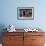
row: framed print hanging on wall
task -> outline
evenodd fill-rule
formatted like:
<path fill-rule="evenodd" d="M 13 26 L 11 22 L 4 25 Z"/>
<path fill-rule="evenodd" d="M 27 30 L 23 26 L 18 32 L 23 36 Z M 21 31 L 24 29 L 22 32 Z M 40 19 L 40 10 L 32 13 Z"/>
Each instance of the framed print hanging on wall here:
<path fill-rule="evenodd" d="M 17 19 L 22 20 L 30 20 L 34 19 L 34 7 L 18 7 L 17 10 Z"/>

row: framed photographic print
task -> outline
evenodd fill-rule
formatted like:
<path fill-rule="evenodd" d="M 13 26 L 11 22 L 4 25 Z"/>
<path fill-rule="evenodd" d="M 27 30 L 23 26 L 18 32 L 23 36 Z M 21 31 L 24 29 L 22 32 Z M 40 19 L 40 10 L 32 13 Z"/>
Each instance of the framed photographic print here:
<path fill-rule="evenodd" d="M 18 7 L 17 10 L 17 18 L 20 20 L 30 20 L 34 19 L 34 8 L 32 7 Z"/>

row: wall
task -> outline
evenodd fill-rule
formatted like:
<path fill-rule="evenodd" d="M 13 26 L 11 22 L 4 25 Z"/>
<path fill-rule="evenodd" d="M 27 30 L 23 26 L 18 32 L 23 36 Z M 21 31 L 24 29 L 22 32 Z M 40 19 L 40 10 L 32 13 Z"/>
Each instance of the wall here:
<path fill-rule="evenodd" d="M 37 27 L 42 26 L 40 27 L 46 28 L 46 20 L 45 22 L 46 18 L 46 5 L 45 7 L 46 1 L 42 0 L 38 1 L 40 0 L 2 0 L 1 3 L 2 7 L 1 5 L 1 13 L 0 17 L 1 15 L 0 20 L 0 24 L 3 24 L 7 26 L 7 25 L 11 24 L 15 25 L 16 28 L 24 28 L 33 27 Z M 34 7 L 34 20 L 18 20 L 17 17 L 17 7 L 26 7 L 24 6 L 29 7 Z M 41 3 L 41 1 L 42 1 L 42 2 Z"/>
<path fill-rule="evenodd" d="M 1 3 L 0 8 L 1 8 L 0 11 L 0 25 L 3 25 L 2 26 L 2 27 L 6 27 L 10 24 L 12 24 L 17 28 L 27 28 L 31 27 L 36 28 L 37 27 L 42 28 L 46 33 L 46 0 L 0 0 L 0 5 Z M 34 7 L 34 20 L 18 20 L 17 17 L 17 7 Z M 0 27 L 1 27 L 1 26 L 0 26 Z"/>
<path fill-rule="evenodd" d="M 39 27 L 43 28 L 41 27 L 46 28 L 46 21 L 45 23 L 46 17 L 46 4 L 45 6 L 46 2 L 45 0 L 44 1 L 42 0 L 38 1 L 40 0 L 1 0 L 1 13 L 0 17 L 1 15 L 0 20 L 0 26 L 2 24 L 6 26 L 10 24 L 12 24 L 17 28 L 25 28 L 34 27 L 38 27 L 41 26 Z M 17 20 L 17 7 L 34 7 L 34 20 Z M 42 1 L 42 2 L 41 3 L 41 1 Z"/>

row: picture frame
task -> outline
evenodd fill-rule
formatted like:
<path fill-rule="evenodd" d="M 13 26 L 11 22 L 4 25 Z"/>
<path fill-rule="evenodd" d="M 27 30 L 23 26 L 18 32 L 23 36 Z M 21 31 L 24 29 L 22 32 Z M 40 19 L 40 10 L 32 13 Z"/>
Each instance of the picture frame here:
<path fill-rule="evenodd" d="M 34 18 L 34 7 L 18 7 L 17 10 L 17 19 L 20 20 L 33 20 Z"/>

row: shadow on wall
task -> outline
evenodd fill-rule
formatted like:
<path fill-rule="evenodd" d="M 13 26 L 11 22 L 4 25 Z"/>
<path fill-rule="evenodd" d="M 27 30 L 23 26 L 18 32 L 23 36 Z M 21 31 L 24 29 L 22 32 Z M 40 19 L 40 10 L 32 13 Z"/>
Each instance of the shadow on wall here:
<path fill-rule="evenodd" d="M 4 24 L 0 24 L 0 43 L 2 43 L 2 38 L 3 34 L 1 33 L 6 32 L 6 29 L 4 31 L 4 28 L 7 28 L 5 26 Z"/>

